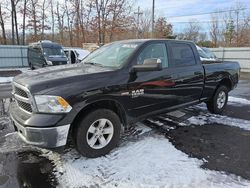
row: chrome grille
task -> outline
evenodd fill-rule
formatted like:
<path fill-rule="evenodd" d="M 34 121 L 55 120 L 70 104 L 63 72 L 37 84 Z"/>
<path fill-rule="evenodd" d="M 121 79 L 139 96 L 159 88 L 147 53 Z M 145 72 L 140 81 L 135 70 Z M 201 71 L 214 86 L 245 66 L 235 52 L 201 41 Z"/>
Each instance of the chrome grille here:
<path fill-rule="evenodd" d="M 22 97 L 27 98 L 28 98 L 28 97 L 27 93 L 23 90 L 17 87 L 15 87 L 15 94 L 16 94 Z"/>
<path fill-rule="evenodd" d="M 19 101 L 17 99 L 18 106 L 28 112 L 32 113 L 32 108 L 30 104 L 25 102 Z"/>
<path fill-rule="evenodd" d="M 20 84 L 13 83 L 13 93 L 17 104 L 19 108 L 27 113 L 32 113 L 32 108 L 29 96 L 28 90 L 22 86 L 18 85 Z"/>

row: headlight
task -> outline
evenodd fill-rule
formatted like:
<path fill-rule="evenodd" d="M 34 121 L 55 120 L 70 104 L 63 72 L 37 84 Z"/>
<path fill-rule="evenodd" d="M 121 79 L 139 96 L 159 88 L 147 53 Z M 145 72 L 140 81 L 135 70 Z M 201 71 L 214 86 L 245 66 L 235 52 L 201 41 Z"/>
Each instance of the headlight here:
<path fill-rule="evenodd" d="M 59 96 L 40 95 L 35 95 L 35 100 L 37 107 L 37 108 L 39 112 L 50 113 L 65 113 L 70 112 L 72 108 L 68 103 L 68 102 L 61 97 Z"/>

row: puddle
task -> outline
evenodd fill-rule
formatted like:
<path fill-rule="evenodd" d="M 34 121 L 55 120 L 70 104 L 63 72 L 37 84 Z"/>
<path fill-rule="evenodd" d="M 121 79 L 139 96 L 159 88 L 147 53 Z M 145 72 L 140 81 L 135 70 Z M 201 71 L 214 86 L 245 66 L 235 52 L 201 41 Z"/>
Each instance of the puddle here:
<path fill-rule="evenodd" d="M 52 188 L 57 186 L 57 182 L 55 177 L 53 173 L 54 167 L 50 160 L 42 156 L 40 152 L 36 151 L 21 151 L 23 152 L 18 152 L 4 153 L 0 154 L 0 188 Z"/>

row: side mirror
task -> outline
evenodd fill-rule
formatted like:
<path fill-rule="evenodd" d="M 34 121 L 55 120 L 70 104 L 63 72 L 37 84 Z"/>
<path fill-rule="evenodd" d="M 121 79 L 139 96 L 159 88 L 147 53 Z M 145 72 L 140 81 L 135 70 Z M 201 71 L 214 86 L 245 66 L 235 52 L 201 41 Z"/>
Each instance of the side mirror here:
<path fill-rule="evenodd" d="M 161 59 L 153 58 L 149 59 L 145 59 L 143 63 L 143 64 L 134 65 L 132 68 L 132 72 L 141 72 L 154 71 L 158 71 L 162 70 L 162 64 Z"/>

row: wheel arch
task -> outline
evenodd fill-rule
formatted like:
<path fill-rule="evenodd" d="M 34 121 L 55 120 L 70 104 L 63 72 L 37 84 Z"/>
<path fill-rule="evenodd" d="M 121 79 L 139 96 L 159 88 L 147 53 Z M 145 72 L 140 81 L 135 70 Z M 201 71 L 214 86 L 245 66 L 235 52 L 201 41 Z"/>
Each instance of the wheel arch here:
<path fill-rule="evenodd" d="M 96 109 L 104 108 L 107 109 L 111 110 L 117 114 L 120 119 L 123 126 L 123 128 L 127 126 L 127 119 L 126 112 L 122 105 L 118 102 L 114 100 L 110 99 L 102 99 L 104 100 L 100 100 L 94 101 L 89 104 L 85 106 L 78 112 L 73 121 L 70 127 L 70 133 L 72 136 L 72 133 L 75 134 L 74 131 L 77 127 L 77 125 L 80 120 L 81 119 L 92 111 Z"/>
<path fill-rule="evenodd" d="M 228 77 L 226 77 L 222 79 L 218 84 L 216 90 L 221 86 L 223 85 L 227 87 L 229 92 L 231 89 L 232 91 L 232 87 L 233 85 L 231 79 Z"/>

